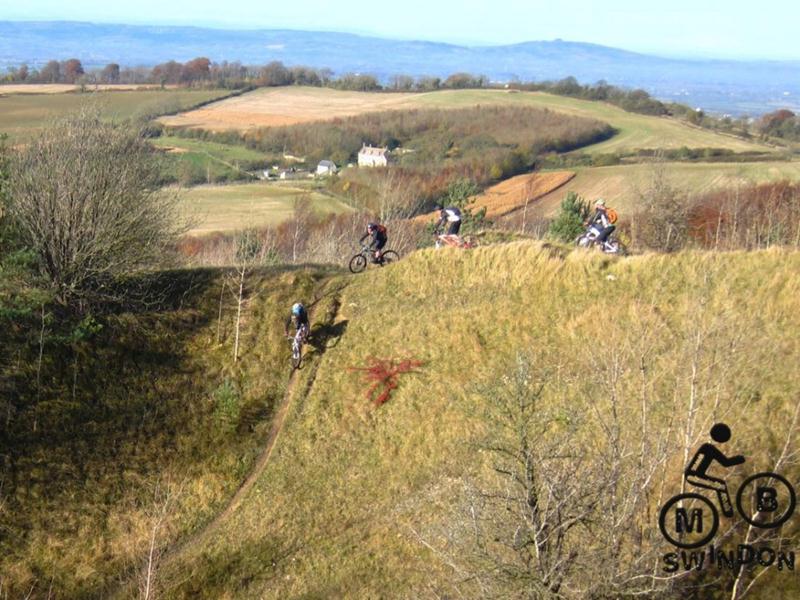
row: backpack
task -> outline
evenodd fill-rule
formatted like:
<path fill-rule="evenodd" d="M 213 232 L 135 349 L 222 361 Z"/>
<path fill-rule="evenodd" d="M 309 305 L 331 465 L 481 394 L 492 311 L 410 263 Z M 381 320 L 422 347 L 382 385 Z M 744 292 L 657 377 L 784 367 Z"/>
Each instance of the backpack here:
<path fill-rule="evenodd" d="M 387 234 L 387 230 L 385 226 L 381 224 L 377 224 L 377 231 L 381 236 L 385 237 Z"/>
<path fill-rule="evenodd" d="M 607 212 L 607 217 L 610 223 L 612 224 L 616 223 L 616 222 L 618 218 L 618 213 L 613 209 L 609 208 L 606 212 Z"/>

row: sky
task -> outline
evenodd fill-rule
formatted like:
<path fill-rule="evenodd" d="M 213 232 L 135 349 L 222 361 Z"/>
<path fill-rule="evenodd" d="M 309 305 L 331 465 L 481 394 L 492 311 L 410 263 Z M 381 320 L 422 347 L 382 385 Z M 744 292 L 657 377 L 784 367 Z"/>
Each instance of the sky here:
<path fill-rule="evenodd" d="M 640 52 L 680 58 L 800 59 L 800 0 L 773 0 L 763 3 L 738 0 L 673 0 L 663 3 L 646 0 L 606 0 L 598 3 L 585 0 L 407 0 L 393 1 L 339 0 L 330 3 L 322 0 L 224 0 L 69 0 L 26 0 L 22 1 L 0 0 L 0 20 L 72 20 L 108 23 L 167 25 L 191 25 L 221 28 L 265 29 L 280 28 L 347 32 L 399 39 L 415 39 L 473 45 L 491 45 L 555 39 L 596 43 Z"/>

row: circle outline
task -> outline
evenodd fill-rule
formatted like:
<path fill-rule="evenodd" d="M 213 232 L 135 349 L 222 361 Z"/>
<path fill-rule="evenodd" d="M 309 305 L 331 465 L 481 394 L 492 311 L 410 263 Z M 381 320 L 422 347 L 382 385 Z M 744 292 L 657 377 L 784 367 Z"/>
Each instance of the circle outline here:
<path fill-rule="evenodd" d="M 719 527 L 719 513 L 713 503 L 707 498 L 701 494 L 697 493 L 688 492 L 686 493 L 678 494 L 669 499 L 662 508 L 659 515 L 659 529 L 666 540 L 675 546 L 684 549 L 690 549 L 697 548 L 706 544 L 715 536 Z M 702 501 L 711 509 L 712 519 L 712 526 L 709 533 L 698 542 L 688 544 L 675 541 L 666 531 L 665 523 L 668 510 L 677 501 L 686 499 L 697 499 Z"/>
<path fill-rule="evenodd" d="M 773 529 L 779 527 L 791 518 L 796 507 L 797 501 L 795 490 L 785 477 L 775 473 L 769 472 L 762 472 L 749 476 L 739 487 L 736 497 L 736 506 L 740 515 L 748 524 L 761 529 Z M 742 500 L 745 488 L 753 481 L 757 479 L 767 477 L 772 478 L 777 480 L 784 484 L 788 490 L 790 499 L 789 506 L 784 515 L 778 520 L 773 523 L 767 524 L 760 524 L 746 516 L 742 506 Z"/>

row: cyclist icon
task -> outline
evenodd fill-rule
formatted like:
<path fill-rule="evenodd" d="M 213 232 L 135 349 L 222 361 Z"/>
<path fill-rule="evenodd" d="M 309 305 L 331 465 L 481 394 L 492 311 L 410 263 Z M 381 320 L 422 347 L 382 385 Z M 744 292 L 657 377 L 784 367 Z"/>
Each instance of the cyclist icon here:
<path fill-rule="evenodd" d="M 741 455 L 728 457 L 713 444 L 705 443 L 697 451 L 684 472 L 685 481 L 695 486 L 716 491 L 722 513 L 729 518 L 733 517 L 734 512 L 726 482 L 722 479 L 710 476 L 706 473 L 714 461 L 727 468 L 745 463 L 745 458 Z M 731 432 L 729 427 L 723 423 L 717 423 L 711 428 L 710 433 L 712 439 L 719 444 L 729 441 L 731 437 Z"/>
<path fill-rule="evenodd" d="M 677 547 L 687 549 L 700 547 L 714 538 L 719 526 L 719 512 L 713 502 L 701 494 L 694 492 L 684 492 L 671 497 L 661 508 L 659 516 L 659 527 L 665 539 Z M 779 527 L 791 517 L 795 509 L 797 501 L 794 489 L 785 477 L 771 472 L 761 472 L 748 477 L 739 487 L 736 497 L 736 508 L 744 520 L 751 525 L 763 529 L 771 529 Z M 728 457 L 712 443 L 703 443 L 684 470 L 684 480 L 691 485 L 716 492 L 722 513 L 729 518 L 735 516 L 727 484 L 723 479 L 709 475 L 708 470 L 715 463 L 727 468 L 742 464 L 746 459 L 741 455 Z M 723 423 L 717 423 L 710 430 L 711 439 L 719 445 L 731 440 L 731 429 Z"/>

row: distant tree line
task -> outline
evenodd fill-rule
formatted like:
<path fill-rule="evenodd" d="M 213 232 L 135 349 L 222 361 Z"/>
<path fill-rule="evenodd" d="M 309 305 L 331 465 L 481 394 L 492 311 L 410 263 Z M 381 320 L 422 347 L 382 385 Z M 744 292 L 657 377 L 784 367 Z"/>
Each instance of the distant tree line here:
<path fill-rule="evenodd" d="M 207 87 L 233 89 L 297 85 L 323 87 L 354 91 L 423 92 L 445 89 L 467 89 L 496 88 L 501 85 L 490 81 L 488 77 L 464 72 L 454 73 L 447 77 L 426 76 L 414 77 L 404 74 L 396 74 L 382 82 L 375 75 L 360 73 L 345 73 L 334 76 L 332 69 L 303 66 L 287 66 L 278 60 L 262 65 L 245 65 L 237 61 L 216 63 L 205 57 L 198 57 L 183 63 L 172 60 L 151 67 L 122 68 L 119 64 L 111 63 L 102 68 L 85 70 L 80 60 L 75 58 L 62 61 L 51 60 L 39 69 L 31 68 L 26 64 L 8 68 L 5 76 L 0 76 L 0 83 L 62 83 L 82 85 L 117 84 Z M 501 86 L 510 90 L 537 91 L 587 100 L 608 102 L 629 112 L 657 116 L 674 116 L 694 125 L 747 138 L 753 137 L 752 120 L 748 117 L 714 116 L 684 104 L 658 101 L 643 89 L 625 89 L 601 80 L 593 84 L 581 84 L 573 75 L 556 81 L 525 82 L 515 81 Z M 791 111 L 775 111 L 756 124 L 759 136 L 798 140 L 797 124 Z"/>
<path fill-rule="evenodd" d="M 278 60 L 262 65 L 244 65 L 239 62 L 223 62 L 215 63 L 206 57 L 198 57 L 184 63 L 172 60 L 149 67 L 122 68 L 118 63 L 110 63 L 102 68 L 85 70 L 79 59 L 73 58 L 63 61 L 51 60 L 39 69 L 23 64 L 18 67 L 10 67 L 0 79 L 1 83 L 53 83 L 86 85 L 101 84 L 119 84 L 142 85 L 146 84 L 214 87 L 228 89 L 237 89 L 251 87 L 273 87 L 295 85 L 326 87 L 356 91 L 429 91 L 444 88 L 457 89 L 489 87 L 489 80 L 486 76 L 457 73 L 445 78 L 426 76 L 416 78 L 406 75 L 394 75 L 384 86 L 375 75 L 358 73 L 344 73 L 335 77 L 332 69 L 301 66 L 287 66 Z"/>

